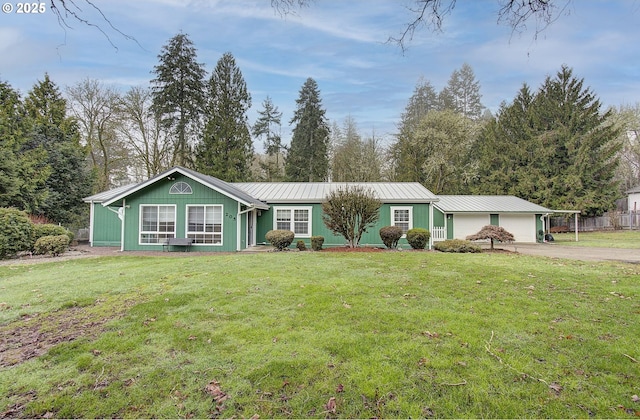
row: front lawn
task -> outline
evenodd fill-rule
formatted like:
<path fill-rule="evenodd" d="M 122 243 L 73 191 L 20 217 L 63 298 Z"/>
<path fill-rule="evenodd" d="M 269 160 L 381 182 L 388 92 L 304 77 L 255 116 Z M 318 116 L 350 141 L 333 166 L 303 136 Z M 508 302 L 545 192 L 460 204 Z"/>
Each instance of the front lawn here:
<path fill-rule="evenodd" d="M 537 258 L 513 254 L 445 254 L 432 252 L 325 253 L 287 252 L 279 253 L 216 255 L 201 257 L 151 257 L 125 256 L 0 267 L 0 417 L 157 417 L 364 418 L 473 417 L 496 418 L 633 418 L 640 415 L 640 346 L 640 267 L 630 264 L 590 263 Z"/>

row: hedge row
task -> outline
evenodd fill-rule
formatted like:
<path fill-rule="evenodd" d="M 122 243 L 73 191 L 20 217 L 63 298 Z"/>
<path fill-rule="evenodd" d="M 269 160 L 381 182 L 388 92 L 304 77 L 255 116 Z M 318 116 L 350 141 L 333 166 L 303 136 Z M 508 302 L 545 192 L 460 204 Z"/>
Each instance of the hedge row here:
<path fill-rule="evenodd" d="M 70 242 L 74 240 L 74 235 L 69 231 L 63 227 L 52 224 L 33 224 L 25 212 L 12 208 L 0 208 L 0 259 L 10 258 L 22 252 L 31 252 L 58 255 L 66 251 Z M 43 238 L 51 238 L 60 236 L 65 236 L 66 240 L 61 238 L 54 240 L 49 239 L 36 246 L 39 240 Z M 62 248 L 57 244 L 67 242 Z"/>

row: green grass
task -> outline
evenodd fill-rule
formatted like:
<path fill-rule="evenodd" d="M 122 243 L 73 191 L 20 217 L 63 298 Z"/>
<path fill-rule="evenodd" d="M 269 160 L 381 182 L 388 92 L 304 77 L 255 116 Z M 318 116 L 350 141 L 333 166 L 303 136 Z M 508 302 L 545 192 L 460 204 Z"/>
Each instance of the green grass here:
<path fill-rule="evenodd" d="M 0 413 L 13 409 L 22 417 L 183 417 L 338 418 L 478 417 L 501 418 L 631 418 L 640 415 L 640 405 L 632 396 L 640 394 L 640 287 L 640 267 L 631 264 L 591 263 L 536 258 L 515 254 L 445 254 L 428 252 L 342 253 L 287 253 L 168 258 L 124 256 L 35 265 L 0 267 L 0 334 L 37 320 L 44 330 L 55 330 L 57 323 L 83 318 L 88 328 L 111 313 L 114 318 L 87 336 L 55 345 L 44 355 L 16 365 L 0 368 Z M 335 412 L 326 406 L 330 398 L 335 398 Z"/>
<path fill-rule="evenodd" d="M 566 246 L 591 247 L 619 248 L 630 249 L 640 249 L 640 230 L 612 230 L 608 231 L 579 232 L 578 242 L 575 241 L 575 232 L 557 234 L 553 234 L 554 238 L 556 244 Z"/>

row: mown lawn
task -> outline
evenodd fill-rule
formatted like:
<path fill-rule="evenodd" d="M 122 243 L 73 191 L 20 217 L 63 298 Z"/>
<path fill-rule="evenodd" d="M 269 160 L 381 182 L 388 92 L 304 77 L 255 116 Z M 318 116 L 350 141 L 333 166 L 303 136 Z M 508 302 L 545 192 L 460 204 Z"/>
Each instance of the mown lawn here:
<path fill-rule="evenodd" d="M 634 249 L 640 249 L 640 230 L 611 230 L 607 231 L 579 232 L 578 242 L 575 241 L 575 232 L 559 234 L 553 234 L 555 244 L 566 246 L 591 247 L 617 248 Z"/>
<path fill-rule="evenodd" d="M 368 418 L 467 417 L 512 418 L 634 418 L 640 415 L 640 267 L 630 264 L 590 263 L 537 258 L 513 254 L 447 254 L 428 252 L 332 253 L 280 253 L 217 255 L 202 257 L 147 257 L 123 256 L 35 265 L 0 267 L 0 334 L 5 337 L 36 332 L 41 340 L 54 335 L 63 336 L 81 326 L 86 335 L 56 344 L 42 355 L 20 362 L 15 352 L 4 351 L 0 372 L 0 414 L 11 417 L 153 417 Z"/>

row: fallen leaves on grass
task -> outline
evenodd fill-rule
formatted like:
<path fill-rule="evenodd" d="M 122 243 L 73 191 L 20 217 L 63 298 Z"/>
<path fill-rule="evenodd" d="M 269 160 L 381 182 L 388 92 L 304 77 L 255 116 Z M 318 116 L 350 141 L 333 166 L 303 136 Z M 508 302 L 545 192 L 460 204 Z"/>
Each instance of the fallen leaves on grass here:
<path fill-rule="evenodd" d="M 227 394 L 221 390 L 220 383 L 215 380 L 211 380 L 205 388 L 205 392 L 210 395 L 213 399 L 216 405 L 215 409 L 218 413 L 224 410 L 225 406 L 224 407 L 224 402 L 229 398 Z"/>
<path fill-rule="evenodd" d="M 325 405 L 324 407 L 326 413 L 330 413 L 335 414 L 337 408 L 336 399 L 335 397 L 331 397 Z"/>

